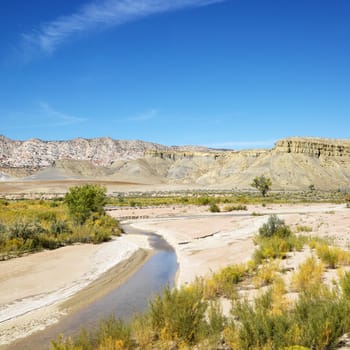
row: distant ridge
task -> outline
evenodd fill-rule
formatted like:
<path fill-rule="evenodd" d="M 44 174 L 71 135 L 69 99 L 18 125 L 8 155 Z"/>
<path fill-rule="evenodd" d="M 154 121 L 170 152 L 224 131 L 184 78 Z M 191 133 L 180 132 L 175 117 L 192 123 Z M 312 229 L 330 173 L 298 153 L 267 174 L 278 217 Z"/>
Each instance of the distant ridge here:
<path fill-rule="evenodd" d="M 34 180 L 80 178 L 119 180 L 153 184 L 170 184 L 193 185 L 207 187 L 248 188 L 253 177 L 262 174 L 269 176 L 275 189 L 290 190 L 304 189 L 311 185 L 321 189 L 329 189 L 350 188 L 350 139 L 336 139 L 292 137 L 279 140 L 272 149 L 257 149 L 240 151 L 211 149 L 199 146 L 168 146 L 136 140 L 116 140 L 106 137 L 90 139 L 79 138 L 68 141 L 44 141 L 37 139 L 18 141 L 0 135 L 0 172 L 2 181 L 7 181 L 10 176 Z"/>

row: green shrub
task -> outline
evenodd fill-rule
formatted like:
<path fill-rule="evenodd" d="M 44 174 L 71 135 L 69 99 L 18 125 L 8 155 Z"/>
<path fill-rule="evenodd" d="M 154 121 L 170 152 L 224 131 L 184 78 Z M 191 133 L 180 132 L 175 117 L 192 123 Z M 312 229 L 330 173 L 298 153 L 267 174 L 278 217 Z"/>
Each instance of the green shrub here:
<path fill-rule="evenodd" d="M 312 227 L 308 226 L 307 226 L 300 225 L 296 226 L 296 232 L 312 232 L 313 228 L 312 230 Z"/>
<path fill-rule="evenodd" d="M 291 235 L 291 231 L 289 227 L 287 225 L 286 226 L 284 221 L 280 219 L 275 215 L 271 215 L 268 220 L 259 230 L 259 235 L 262 237 L 266 238 L 274 236 L 278 236 L 283 238 L 287 237 Z"/>
<path fill-rule="evenodd" d="M 220 209 L 216 203 L 211 203 L 209 209 L 210 212 L 215 213 L 220 212 Z"/>
<path fill-rule="evenodd" d="M 236 285 L 244 279 L 247 274 L 247 268 L 243 265 L 230 265 L 213 274 L 212 279 L 208 280 L 206 286 L 208 295 L 215 296 L 222 295 L 230 298 L 235 295 L 236 289 Z M 210 291 L 207 290 L 210 289 Z"/>
<path fill-rule="evenodd" d="M 209 205 L 211 201 L 211 199 L 207 196 L 200 196 L 202 197 L 198 197 L 196 200 L 196 203 L 199 205 L 205 206 L 203 205 Z"/>
<path fill-rule="evenodd" d="M 300 344 L 317 350 L 330 349 L 336 345 L 340 336 L 349 331 L 349 303 L 335 295 L 331 293 L 310 298 L 308 295 L 301 294 L 294 310 L 294 323 L 297 324 L 300 331 Z"/>
<path fill-rule="evenodd" d="M 99 344 L 101 349 L 109 349 L 105 346 L 109 343 L 118 343 L 120 349 L 130 349 L 134 346 L 134 342 L 132 341 L 131 332 L 131 327 L 122 320 L 116 320 L 114 316 L 113 316 L 108 319 L 101 322 L 99 327 L 97 339 L 97 343 Z"/>
<path fill-rule="evenodd" d="M 246 205 L 228 205 L 224 207 L 224 209 L 226 212 L 237 211 L 244 211 L 248 210 Z"/>
<path fill-rule="evenodd" d="M 342 290 L 344 296 L 348 299 L 350 299 L 350 271 L 347 271 L 342 278 L 341 277 L 340 283 Z"/>
<path fill-rule="evenodd" d="M 98 185 L 87 184 L 87 185 L 71 187 L 65 196 L 64 201 L 68 208 L 70 214 L 73 220 L 78 224 L 82 224 L 94 213 L 102 214 L 104 205 L 107 203 L 106 188 Z"/>
<path fill-rule="evenodd" d="M 207 336 L 216 342 L 219 340 L 227 321 L 225 317 L 223 316 L 222 311 L 221 305 L 219 301 L 214 301 L 210 302 L 209 307 L 207 311 L 208 323 L 207 332 Z"/>
<path fill-rule="evenodd" d="M 55 219 L 51 224 L 49 230 L 54 236 L 60 235 L 61 234 L 70 232 L 70 229 L 67 221 L 65 220 L 59 220 Z"/>
<path fill-rule="evenodd" d="M 325 244 L 319 244 L 316 246 L 316 250 L 317 254 L 324 264 L 328 267 L 333 269 L 339 266 L 340 265 L 349 265 L 350 261 L 350 256 L 349 252 L 346 252 L 337 247 L 330 247 L 329 245 Z"/>
<path fill-rule="evenodd" d="M 179 289 L 174 289 L 166 288 L 161 295 L 150 302 L 150 306 L 149 313 L 152 326 L 159 339 L 177 341 L 183 342 L 190 345 L 197 343 L 204 335 L 207 328 L 207 324 L 205 318 L 205 312 L 207 308 L 207 304 L 203 299 L 203 290 L 197 285 L 193 285 L 188 287 L 182 287 Z"/>
<path fill-rule="evenodd" d="M 337 343 L 340 336 L 349 331 L 349 303 L 330 292 L 311 297 L 306 294 L 302 294 L 294 306 L 291 307 L 287 312 L 276 314 L 272 313 L 272 293 L 270 289 L 269 291 L 256 300 L 254 306 L 247 301 L 238 302 L 233 309 L 233 314 L 236 318 L 238 322 L 230 326 L 236 335 L 235 345 L 237 349 L 243 350 L 256 349 L 268 349 L 272 350 L 287 349 L 298 349 L 294 344 L 299 344 L 299 350 L 303 347 L 318 350 L 333 349 Z"/>

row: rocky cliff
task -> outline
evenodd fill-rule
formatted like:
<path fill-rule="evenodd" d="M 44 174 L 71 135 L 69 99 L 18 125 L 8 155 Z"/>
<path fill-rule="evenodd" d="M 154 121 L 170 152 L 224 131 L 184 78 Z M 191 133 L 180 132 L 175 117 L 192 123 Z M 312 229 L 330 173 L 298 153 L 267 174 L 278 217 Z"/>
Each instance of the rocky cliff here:
<path fill-rule="evenodd" d="M 318 158 L 323 157 L 350 157 L 350 140 L 348 139 L 343 140 L 337 139 L 308 138 L 287 138 L 277 142 L 274 149 L 276 152 L 285 153 L 303 154 Z"/>
<path fill-rule="evenodd" d="M 53 165 L 57 160 L 66 159 L 89 161 L 93 164 L 99 166 L 109 166 L 116 160 L 128 160 L 143 157 L 146 150 L 167 150 L 166 146 L 148 142 L 138 141 L 114 140 L 110 138 L 103 138 L 87 139 L 79 138 L 68 141 L 43 141 L 39 139 L 32 139 L 24 141 L 15 141 L 0 135 L 0 167 L 19 168 L 41 168 Z"/>
<path fill-rule="evenodd" d="M 206 187 L 249 188 L 253 177 L 263 174 L 271 177 L 274 189 L 293 190 L 305 189 L 312 184 L 320 189 L 350 188 L 350 139 L 338 140 L 315 138 L 289 138 L 278 141 L 272 149 L 238 151 L 216 150 L 200 147 L 169 147 L 141 141 L 121 141 L 108 138 L 90 139 L 77 139 L 70 141 L 43 141 L 36 139 L 25 141 L 15 141 L 0 137 L 0 171 L 3 181 L 8 180 L 8 175 L 20 177 L 31 175 L 30 179 L 43 180 L 47 179 L 94 178 L 117 181 L 129 181 L 152 184 L 170 184 L 193 185 Z"/>

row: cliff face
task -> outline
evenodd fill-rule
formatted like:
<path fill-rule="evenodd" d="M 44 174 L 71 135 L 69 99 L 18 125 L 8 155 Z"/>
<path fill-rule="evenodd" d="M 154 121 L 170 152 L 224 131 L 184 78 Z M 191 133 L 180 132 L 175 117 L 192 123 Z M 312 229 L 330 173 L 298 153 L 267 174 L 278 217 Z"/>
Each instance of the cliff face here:
<path fill-rule="evenodd" d="M 350 157 L 350 140 L 341 140 L 314 138 L 287 138 L 289 139 L 284 139 L 277 142 L 274 149 L 276 152 L 285 153 L 303 154 L 318 158 L 323 157 Z"/>
<path fill-rule="evenodd" d="M 254 177 L 264 174 L 272 179 L 273 189 L 294 190 L 304 189 L 312 184 L 320 189 L 329 189 L 350 188 L 350 139 L 340 140 L 309 138 L 289 138 L 278 141 L 271 150 L 223 151 L 191 146 L 179 147 L 168 147 L 157 144 L 139 141 L 119 141 L 108 138 L 90 139 L 77 139 L 70 141 L 43 141 L 36 139 L 25 141 L 14 141 L 0 136 L 0 172 L 2 181 L 7 181 L 7 176 L 24 177 L 30 175 L 33 180 L 81 178 L 103 178 L 107 180 L 130 181 L 154 184 L 173 184 L 235 188 L 249 188 Z"/>
<path fill-rule="evenodd" d="M 167 147 L 158 144 L 140 141 L 134 141 L 114 140 L 110 138 L 105 138 L 87 139 L 79 138 L 69 141 L 44 141 L 37 139 L 32 139 L 25 141 L 14 141 L 2 136 L 0 138 L 0 167 L 21 168 L 25 167 L 30 168 L 41 168 L 53 165 L 56 160 L 64 159 L 81 160 L 86 160 L 97 166 L 110 166 L 115 160 L 126 159 L 134 159 L 143 157 L 145 151 L 150 149 L 157 150 L 166 150 Z"/>

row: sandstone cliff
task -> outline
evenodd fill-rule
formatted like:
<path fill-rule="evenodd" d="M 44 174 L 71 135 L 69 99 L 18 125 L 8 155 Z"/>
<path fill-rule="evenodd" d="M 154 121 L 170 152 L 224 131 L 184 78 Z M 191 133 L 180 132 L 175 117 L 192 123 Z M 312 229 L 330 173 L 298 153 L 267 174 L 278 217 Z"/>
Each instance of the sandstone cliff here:
<path fill-rule="evenodd" d="M 121 141 L 104 138 L 88 140 L 84 139 L 77 139 L 70 141 L 53 141 L 47 142 L 35 139 L 24 141 L 13 141 L 1 136 L 0 141 L 0 169 L 3 181 L 8 179 L 8 175 L 24 176 L 30 174 L 30 179 L 40 180 L 45 179 L 94 178 L 117 181 L 131 181 L 152 184 L 170 184 L 193 185 L 205 187 L 250 188 L 250 183 L 255 176 L 263 174 L 271 178 L 274 189 L 293 190 L 305 189 L 312 184 L 320 189 L 350 188 L 350 139 L 340 140 L 313 138 L 289 138 L 278 141 L 272 149 L 264 150 L 229 151 L 208 149 L 204 147 L 170 147 L 139 141 Z"/>

